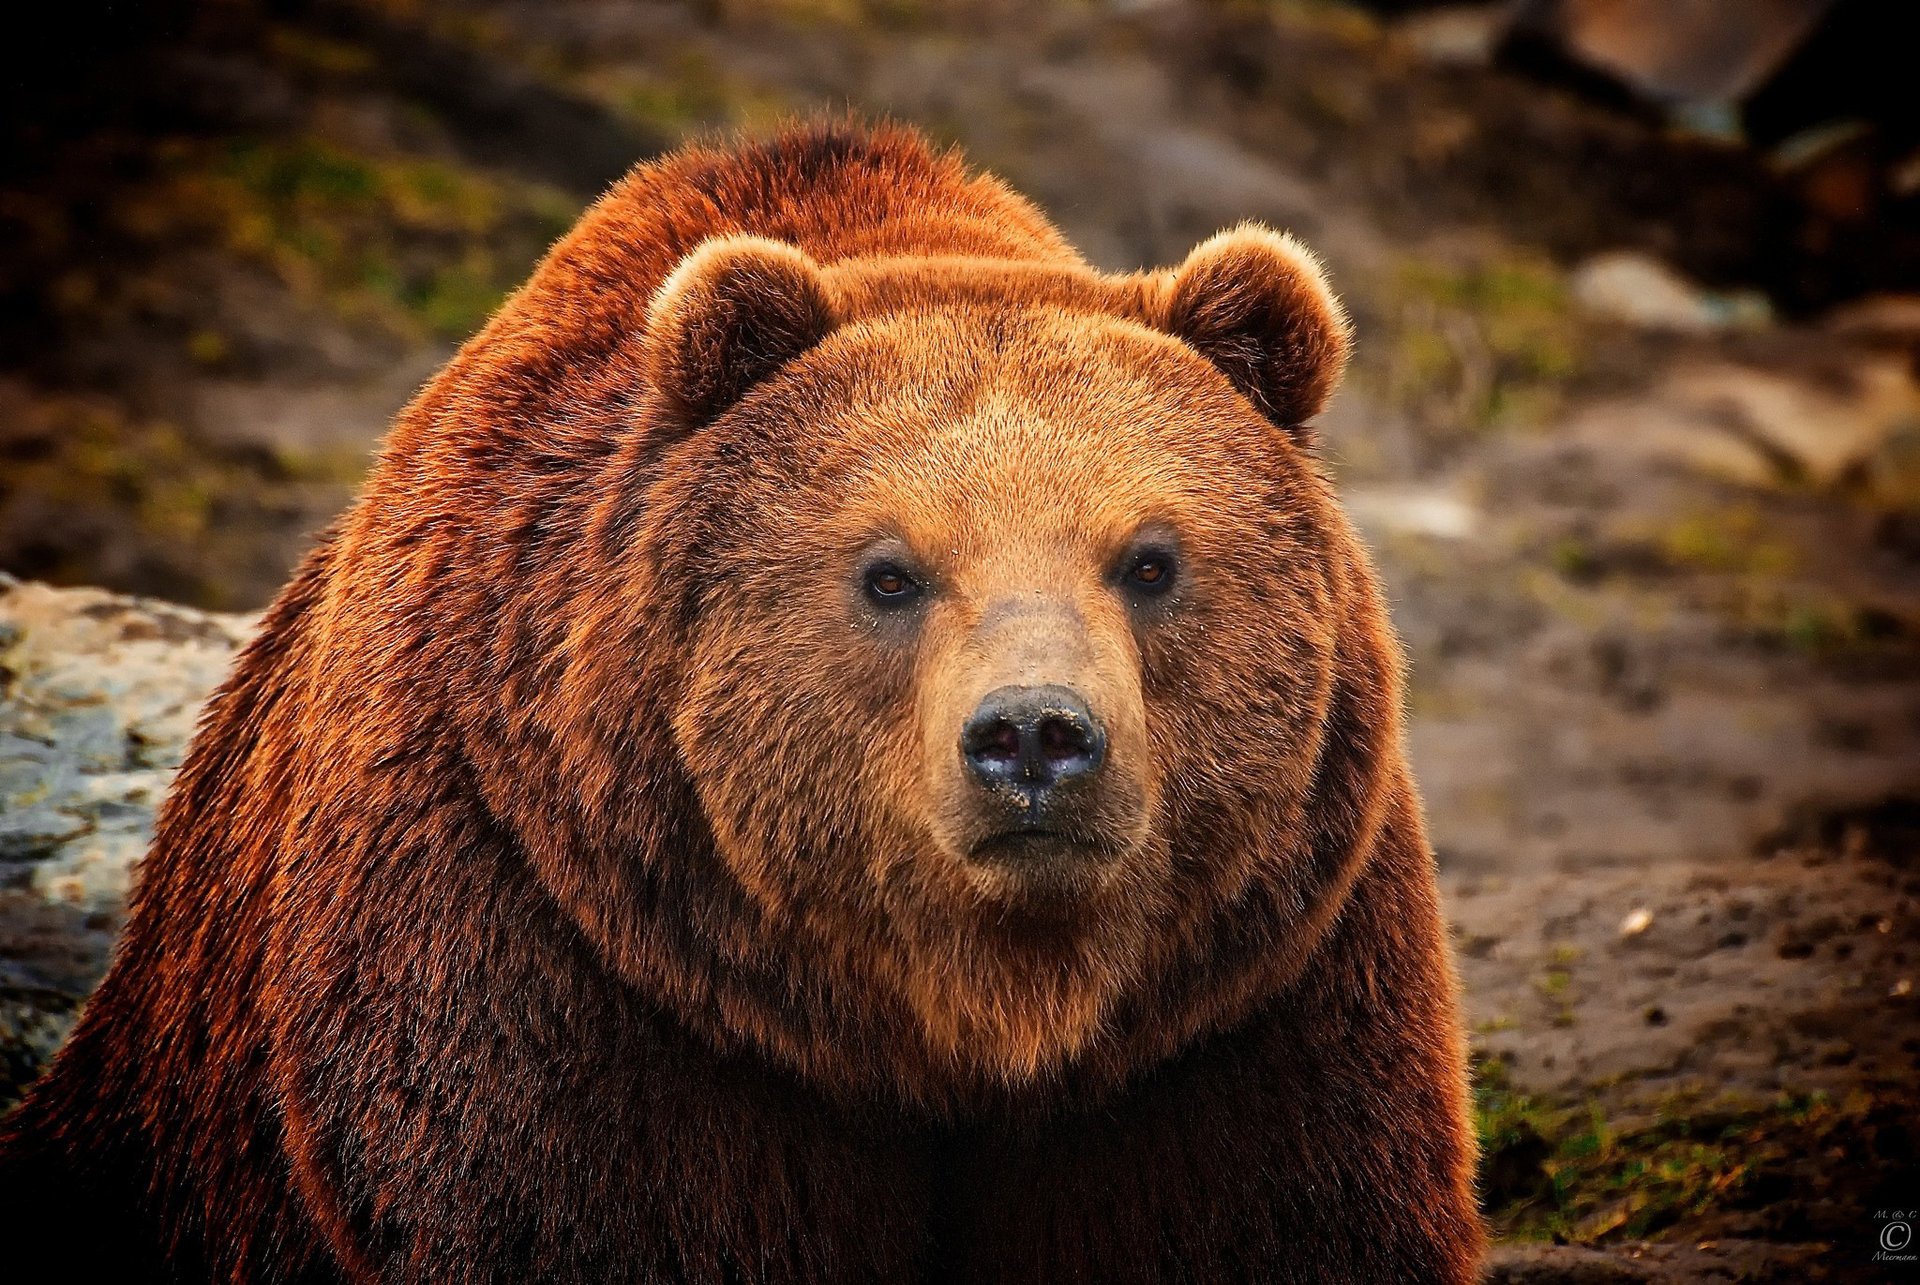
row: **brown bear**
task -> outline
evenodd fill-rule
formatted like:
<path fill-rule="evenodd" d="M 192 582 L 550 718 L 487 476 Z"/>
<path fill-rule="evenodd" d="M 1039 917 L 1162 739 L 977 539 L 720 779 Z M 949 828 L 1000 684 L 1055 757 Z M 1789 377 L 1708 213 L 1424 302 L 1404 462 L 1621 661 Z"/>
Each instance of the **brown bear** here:
<path fill-rule="evenodd" d="M 825 124 L 646 164 L 611 191 L 399 419 L 359 500 L 307 560 L 214 700 L 161 817 L 114 964 L 65 1048 L 4 1131 L 5 1252 L 50 1243 L 83 1280 L 846 1282 L 1469 1281 L 1480 1257 L 1457 1003 L 1418 800 L 1403 753 L 1397 652 L 1373 575 L 1300 426 L 1327 400 L 1346 354 L 1346 322 L 1311 257 L 1291 239 L 1249 225 L 1204 242 L 1177 269 L 1113 276 L 1092 270 L 1027 202 L 904 129 Z"/>

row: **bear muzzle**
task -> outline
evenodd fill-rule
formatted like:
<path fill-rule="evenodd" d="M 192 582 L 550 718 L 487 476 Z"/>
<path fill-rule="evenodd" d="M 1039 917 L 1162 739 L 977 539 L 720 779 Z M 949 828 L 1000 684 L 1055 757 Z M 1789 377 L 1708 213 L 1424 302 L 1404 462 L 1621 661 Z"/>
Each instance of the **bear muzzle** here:
<path fill-rule="evenodd" d="M 1051 683 L 1040 685 L 1005 685 L 988 692 L 961 729 L 960 752 L 970 788 L 973 823 L 969 856 L 979 860 L 1024 862 L 1082 858 L 1112 849 L 1112 842 L 1104 832 L 1102 786 L 1108 758 L 1108 734 L 1084 696 L 1067 686 Z"/>

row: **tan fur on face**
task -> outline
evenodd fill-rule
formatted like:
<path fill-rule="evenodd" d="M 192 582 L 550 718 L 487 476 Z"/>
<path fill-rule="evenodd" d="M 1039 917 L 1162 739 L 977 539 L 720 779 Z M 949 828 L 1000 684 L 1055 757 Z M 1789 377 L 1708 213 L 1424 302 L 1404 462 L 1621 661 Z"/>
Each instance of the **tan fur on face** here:
<path fill-rule="evenodd" d="M 1224 439 L 1196 449 L 1193 427 L 1238 421 L 1241 442 L 1286 447 L 1204 362 L 1139 323 L 986 302 L 960 310 L 886 312 L 848 325 L 746 402 L 716 442 L 755 466 L 712 487 L 726 507 L 699 525 L 722 536 L 691 576 L 713 588 L 694 625 L 695 679 L 674 722 L 723 854 L 758 898 L 802 933 L 853 993 L 897 996 L 932 1061 L 1018 1079 L 1067 1064 L 1098 1038 L 1116 1006 L 1180 949 L 1181 917 L 1197 909 L 1170 807 L 1208 805 L 1211 790 L 1242 791 L 1234 806 L 1302 781 L 1330 642 L 1323 637 L 1283 672 L 1269 672 L 1290 647 L 1259 658 L 1206 660 L 1205 641 L 1254 624 L 1299 591 L 1297 570 L 1261 557 L 1273 536 L 1258 518 L 1274 501 L 1269 463 Z M 1094 699 L 1111 734 L 1112 860 L 1065 872 L 1046 890 L 966 859 L 953 821 L 959 726 L 981 696 L 1025 664 L 1068 664 L 1075 685 Z M 1108 579 L 1115 557 L 1141 528 L 1157 523 L 1178 534 L 1192 581 L 1163 617 L 1140 629 Z M 909 553 L 937 589 L 926 618 L 909 638 L 892 637 L 851 598 L 860 551 L 877 540 Z M 1013 648 L 980 626 L 1025 610 L 1049 618 Z M 1281 699 L 1284 684 L 1299 685 L 1307 704 L 1265 730 L 1254 707 Z M 1253 728 L 1266 739 L 1244 766 L 1220 761 Z M 810 420 L 807 437 L 770 448 L 796 406 Z M 1208 682 L 1239 708 L 1207 713 L 1194 682 Z M 1246 876 L 1217 861 L 1194 868 L 1207 881 Z M 1273 518 L 1322 522 L 1308 491 L 1302 511 Z M 773 792 L 749 766 L 801 785 Z M 1163 806 L 1169 784 L 1200 795 Z"/>

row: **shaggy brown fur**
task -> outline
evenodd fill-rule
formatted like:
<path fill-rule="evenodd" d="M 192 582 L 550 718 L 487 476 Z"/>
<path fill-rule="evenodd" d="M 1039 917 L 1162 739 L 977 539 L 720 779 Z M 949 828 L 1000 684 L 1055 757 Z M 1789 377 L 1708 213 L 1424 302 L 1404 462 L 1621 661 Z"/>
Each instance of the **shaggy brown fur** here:
<path fill-rule="evenodd" d="M 523 289 L 401 416 L 359 503 L 300 570 L 213 704 L 165 809 L 114 966 L 51 1070 L 0 1135 L 0 1208 L 45 1244 L 78 1213 L 90 1267 L 119 1279 L 788 1282 L 1469 1281 L 1479 1259 L 1459 1027 L 1420 810 L 1403 756 L 1396 651 L 1369 566 L 1297 428 L 1329 395 L 1345 353 L 1345 323 L 1309 255 L 1251 226 L 1214 238 L 1175 270 L 1114 278 L 1091 271 L 1027 203 L 903 131 L 823 127 L 643 166 L 590 211 Z M 1106 763 L 1055 833 L 1004 832 L 961 765 L 960 727 L 989 688 L 1043 679 L 1073 684 L 1105 728 Z M 907 568 L 923 595 L 904 610 L 862 596 L 876 558 Z M 1144 557 L 1179 573 L 1134 579 Z"/>

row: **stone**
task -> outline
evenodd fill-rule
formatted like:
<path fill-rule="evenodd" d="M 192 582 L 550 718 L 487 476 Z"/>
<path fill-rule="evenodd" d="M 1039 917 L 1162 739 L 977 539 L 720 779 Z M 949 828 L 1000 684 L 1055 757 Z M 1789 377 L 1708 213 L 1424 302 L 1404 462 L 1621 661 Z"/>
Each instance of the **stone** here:
<path fill-rule="evenodd" d="M 74 1012 L 105 966 L 136 863 L 150 843 L 155 812 L 184 754 L 199 711 L 258 622 L 255 617 L 211 614 L 92 589 L 59 589 L 0 576 L 0 1110 L 63 1037 Z"/>
<path fill-rule="evenodd" d="M 1772 309 L 1765 296 L 1756 291 L 1713 292 L 1703 288 L 1653 257 L 1635 252 L 1615 252 L 1596 256 L 1576 268 L 1569 283 L 1574 302 L 1590 315 L 1651 330 L 1692 334 L 1764 328 L 1772 322 Z"/>

